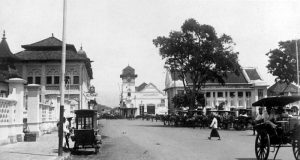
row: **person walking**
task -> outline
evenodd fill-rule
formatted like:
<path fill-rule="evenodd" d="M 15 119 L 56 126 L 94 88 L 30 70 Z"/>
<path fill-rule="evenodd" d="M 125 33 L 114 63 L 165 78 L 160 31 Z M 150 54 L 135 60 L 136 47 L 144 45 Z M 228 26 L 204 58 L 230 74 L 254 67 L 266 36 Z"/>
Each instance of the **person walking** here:
<path fill-rule="evenodd" d="M 212 129 L 210 135 L 211 136 L 207 138 L 209 139 L 210 141 L 211 137 L 218 137 L 219 139 L 217 140 L 221 140 L 221 138 L 219 134 L 217 128 L 218 130 L 218 123 L 216 115 L 213 115 L 213 119 L 211 125 L 210 126 Z"/>

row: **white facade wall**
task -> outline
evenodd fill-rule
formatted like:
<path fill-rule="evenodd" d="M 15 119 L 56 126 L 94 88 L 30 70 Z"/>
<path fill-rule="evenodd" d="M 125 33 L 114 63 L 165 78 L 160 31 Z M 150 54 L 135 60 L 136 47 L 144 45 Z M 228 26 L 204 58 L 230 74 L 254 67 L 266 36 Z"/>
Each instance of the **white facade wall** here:
<path fill-rule="evenodd" d="M 21 64 L 23 63 L 16 64 L 16 67 L 23 79 L 27 79 L 27 77 L 33 77 L 34 80 L 36 76 L 41 77 L 41 85 L 40 83 L 41 91 L 41 103 L 47 104 L 51 104 L 56 107 L 53 110 L 53 119 L 57 120 L 59 119 L 60 95 L 60 84 L 51 84 L 47 84 L 47 76 L 52 76 L 52 83 L 54 82 L 54 76 L 61 76 L 61 70 L 60 63 L 52 62 L 43 63 L 37 62 L 33 62 L 29 64 Z M 75 109 L 88 109 L 88 100 L 84 93 L 88 92 L 90 83 L 90 79 L 88 76 L 84 63 L 80 62 L 67 62 L 66 67 L 66 72 L 65 76 L 71 76 L 71 83 L 68 85 L 66 85 L 65 94 L 65 100 L 70 100 L 74 103 L 75 102 L 78 104 L 73 104 L 75 107 Z M 79 76 L 79 84 L 73 84 L 73 76 Z M 65 107 L 70 107 L 70 105 L 65 105 Z M 66 113 L 66 115 L 71 115 L 71 113 Z M 71 111 L 71 109 L 67 108 L 68 111 Z M 35 83 L 35 80 L 32 82 Z M 61 77 L 60 80 L 61 82 Z"/>
<path fill-rule="evenodd" d="M 130 84 L 126 82 L 122 84 L 125 86 L 124 90 L 128 90 L 126 92 L 124 91 L 122 95 L 123 99 L 121 100 L 124 101 L 127 108 L 136 108 L 135 113 L 135 117 L 144 113 L 148 113 L 147 106 L 154 106 L 155 108 L 155 113 L 153 114 L 166 114 L 168 108 L 167 105 L 168 105 L 167 96 L 165 95 L 159 90 L 151 83 L 145 86 L 145 88 L 139 92 L 135 91 L 135 88 L 134 83 L 130 82 Z M 129 91 L 131 91 L 134 90 L 134 92 L 130 92 L 129 97 L 128 95 Z M 145 106 L 142 112 L 141 106 Z"/>

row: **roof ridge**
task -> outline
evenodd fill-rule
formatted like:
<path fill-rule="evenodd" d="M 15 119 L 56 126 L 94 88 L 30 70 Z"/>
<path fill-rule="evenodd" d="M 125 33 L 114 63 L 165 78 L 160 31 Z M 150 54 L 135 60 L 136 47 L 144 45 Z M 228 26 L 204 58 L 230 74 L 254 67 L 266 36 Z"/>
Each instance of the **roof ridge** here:
<path fill-rule="evenodd" d="M 22 47 L 25 46 L 37 46 L 42 45 L 40 44 L 46 41 L 50 41 L 48 40 L 53 39 L 61 43 L 63 42 L 59 39 L 53 36 L 46 38 L 37 42 L 31 43 L 32 44 L 22 45 Z M 42 46 L 44 46 L 43 44 Z"/>

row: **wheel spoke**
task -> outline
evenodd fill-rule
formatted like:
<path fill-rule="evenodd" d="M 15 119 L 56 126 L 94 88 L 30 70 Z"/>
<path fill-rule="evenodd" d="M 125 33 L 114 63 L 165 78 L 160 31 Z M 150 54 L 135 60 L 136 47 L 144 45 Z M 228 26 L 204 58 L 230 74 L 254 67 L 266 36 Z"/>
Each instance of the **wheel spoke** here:
<path fill-rule="evenodd" d="M 263 152 L 261 155 L 261 159 L 263 160 Z"/>
<path fill-rule="evenodd" d="M 259 158 L 260 157 L 262 153 L 260 148 L 258 151 Z"/>

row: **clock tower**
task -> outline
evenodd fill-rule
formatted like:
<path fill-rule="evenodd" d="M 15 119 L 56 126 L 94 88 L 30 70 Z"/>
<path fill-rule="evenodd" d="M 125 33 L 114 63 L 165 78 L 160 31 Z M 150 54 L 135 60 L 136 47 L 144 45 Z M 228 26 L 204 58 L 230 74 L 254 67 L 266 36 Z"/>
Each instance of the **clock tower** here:
<path fill-rule="evenodd" d="M 135 74 L 135 70 L 132 67 L 128 65 L 127 67 L 123 69 L 122 74 L 121 73 L 120 77 L 122 80 L 122 86 L 121 101 L 125 102 L 126 106 L 129 107 L 131 106 L 131 102 L 134 97 L 135 89 L 135 78 L 138 76 Z"/>

